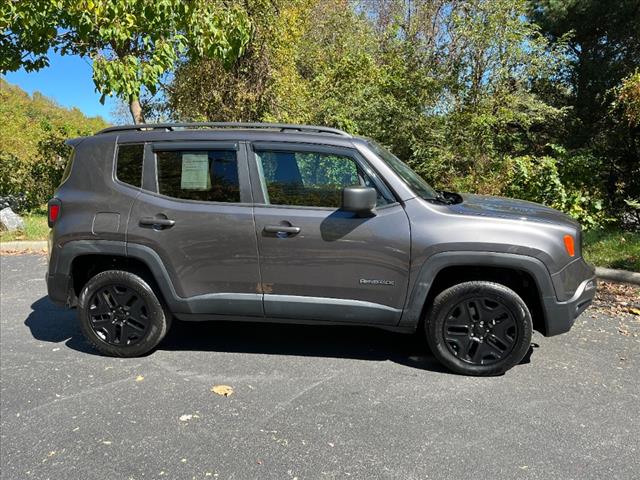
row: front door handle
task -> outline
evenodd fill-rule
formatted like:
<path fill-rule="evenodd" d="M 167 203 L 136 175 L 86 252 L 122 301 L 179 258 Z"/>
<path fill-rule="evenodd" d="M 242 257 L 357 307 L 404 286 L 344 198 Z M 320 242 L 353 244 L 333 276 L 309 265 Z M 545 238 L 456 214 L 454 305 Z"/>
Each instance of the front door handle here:
<path fill-rule="evenodd" d="M 298 234 L 301 230 L 301 228 L 296 226 L 276 225 L 266 225 L 263 230 L 268 233 L 277 233 Z"/>
<path fill-rule="evenodd" d="M 175 223 L 175 220 L 165 218 L 149 217 L 145 217 L 140 219 L 140 225 L 147 226 L 166 228 L 172 227 Z"/>

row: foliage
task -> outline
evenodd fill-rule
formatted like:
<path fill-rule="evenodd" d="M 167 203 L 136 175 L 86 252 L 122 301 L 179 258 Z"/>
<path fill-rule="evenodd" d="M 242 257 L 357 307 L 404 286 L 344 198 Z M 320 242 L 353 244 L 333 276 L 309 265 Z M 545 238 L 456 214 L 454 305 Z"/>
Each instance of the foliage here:
<path fill-rule="evenodd" d="M 66 110 L 37 92 L 31 97 L 20 89 L 7 83 L 4 79 L 0 79 L 0 122 L 3 130 L 0 136 L 0 197 L 11 195 L 22 199 L 18 205 L 21 210 L 36 208 L 47 201 L 60 181 L 69 152 L 64 143 L 67 138 L 91 134 L 100 129 L 106 127 L 106 122 L 100 118 L 87 118 L 77 109 Z"/>
<path fill-rule="evenodd" d="M 627 232 L 611 229 L 593 229 L 584 233 L 583 238 L 583 254 L 587 261 L 601 267 L 627 270 L 636 272 L 640 272 L 640 233 Z"/>
<path fill-rule="evenodd" d="M 583 167 L 549 147 L 562 129 L 569 110 L 550 104 L 540 92 L 566 66 L 566 46 L 563 40 L 552 46 L 523 15 L 527 8 L 524 0 L 473 1 L 462 3 L 439 0 L 361 2 L 355 6 L 344 0 L 245 1 L 244 8 L 249 12 L 255 31 L 247 51 L 230 70 L 225 70 L 219 60 L 184 61 L 166 91 L 169 115 L 179 119 L 301 122 L 329 125 L 372 137 L 389 147 L 438 188 L 497 194 L 511 194 L 565 208 L 580 216 L 600 219 L 598 207 L 591 207 L 591 184 L 573 181 L 573 172 Z M 543 189 L 532 190 L 526 178 L 534 163 L 553 168 L 545 179 L 554 182 Z"/>
<path fill-rule="evenodd" d="M 243 51 L 250 35 L 250 26 L 244 12 L 233 4 L 205 0 L 183 1 L 175 0 L 32 0 L 19 2 L 4 2 L 0 10 L 0 26 L 3 32 L 0 38 L 0 71 L 15 70 L 21 67 L 32 70 L 48 65 L 48 48 L 54 48 L 65 54 L 76 54 L 90 57 L 93 65 L 93 80 L 103 99 L 107 95 L 115 95 L 129 102 L 134 121 L 139 122 L 143 120 L 138 101 L 144 88 L 153 95 L 164 74 L 171 71 L 179 58 L 186 55 L 192 58 L 204 56 L 219 58 L 228 67 Z"/>
<path fill-rule="evenodd" d="M 623 117 L 631 128 L 640 126 L 640 70 L 636 70 L 633 74 L 624 79 L 620 85 L 615 91 L 616 97 L 612 105 L 614 109 L 620 109 Z"/>
<path fill-rule="evenodd" d="M 636 0 L 236 0 L 196 0 L 189 2 L 128 0 L 37 0 L 33 2 L 10 2 L 0 7 L 4 35 L 0 41 L 0 59 L 38 69 L 46 59 L 46 47 L 55 36 L 58 48 L 91 56 L 97 69 L 96 81 L 102 91 L 130 98 L 162 85 L 160 98 L 146 104 L 145 115 L 162 119 L 228 121 L 270 121 L 324 124 L 371 137 L 389 148 L 439 189 L 515 196 L 555 206 L 576 217 L 588 229 L 614 222 L 630 229 L 640 225 L 637 203 L 640 199 L 640 108 L 639 104 L 640 12 Z M 55 12 L 64 4 L 66 13 Z M 165 75 L 176 66 L 174 76 Z"/>
<path fill-rule="evenodd" d="M 563 129 L 563 136 L 557 139 L 569 150 L 590 151 L 597 164 L 588 166 L 589 174 L 600 177 L 602 197 L 606 199 L 605 208 L 626 228 L 634 217 L 624 199 L 640 199 L 640 144 L 638 68 L 640 56 L 640 11 L 637 0 L 535 0 L 530 3 L 530 15 L 553 45 L 562 40 L 568 44 L 571 52 L 566 76 L 554 79 L 557 94 L 552 97 L 553 104 L 567 106 L 572 109 Z"/>
<path fill-rule="evenodd" d="M 46 240 L 49 233 L 49 229 L 47 221 L 47 216 L 46 212 L 33 212 L 23 216 L 25 227 L 24 231 L 14 231 L 10 232 L 6 231 L 0 231 L 0 242 L 19 241 L 26 240 L 31 241 Z"/>

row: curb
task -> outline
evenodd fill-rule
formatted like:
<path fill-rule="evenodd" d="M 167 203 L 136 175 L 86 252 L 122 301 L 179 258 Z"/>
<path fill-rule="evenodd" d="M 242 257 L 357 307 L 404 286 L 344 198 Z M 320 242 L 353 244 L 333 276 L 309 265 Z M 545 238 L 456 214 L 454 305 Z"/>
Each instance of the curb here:
<path fill-rule="evenodd" d="M 630 271 L 596 267 L 596 276 L 600 279 L 632 284 L 640 285 L 640 273 L 632 272 Z M 18 252 L 37 251 L 48 250 L 48 241 L 11 241 L 9 242 L 0 242 L 0 252 Z"/>
<path fill-rule="evenodd" d="M 20 252 L 35 251 L 48 250 L 48 241 L 10 241 L 8 242 L 0 242 L 0 252 Z"/>
<path fill-rule="evenodd" d="M 640 273 L 631 272 L 631 271 L 611 269 L 608 268 L 596 267 L 596 276 L 600 279 L 613 281 L 632 284 L 640 285 Z"/>

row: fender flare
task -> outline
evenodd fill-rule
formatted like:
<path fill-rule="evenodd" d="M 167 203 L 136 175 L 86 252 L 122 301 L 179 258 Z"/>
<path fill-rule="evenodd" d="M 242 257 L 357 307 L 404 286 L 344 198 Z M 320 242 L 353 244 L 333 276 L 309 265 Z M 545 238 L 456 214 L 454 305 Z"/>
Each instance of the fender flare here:
<path fill-rule="evenodd" d="M 526 272 L 532 277 L 537 286 L 543 308 L 544 322 L 547 332 L 549 328 L 549 315 L 546 305 L 557 302 L 556 296 L 549 271 L 542 261 L 534 257 L 518 254 L 499 252 L 457 251 L 448 251 L 435 254 L 426 259 L 417 275 L 410 293 L 407 297 L 401 318 L 398 327 L 417 329 L 423 310 L 424 306 L 434 281 L 439 272 L 448 267 L 455 266 L 479 266 L 509 268 Z"/>

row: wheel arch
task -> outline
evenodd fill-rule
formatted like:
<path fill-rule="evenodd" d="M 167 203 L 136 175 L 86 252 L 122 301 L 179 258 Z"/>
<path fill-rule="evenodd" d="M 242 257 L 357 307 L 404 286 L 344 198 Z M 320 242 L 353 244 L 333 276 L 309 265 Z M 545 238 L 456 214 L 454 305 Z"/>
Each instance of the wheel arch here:
<path fill-rule="evenodd" d="M 77 255 L 72 261 L 70 270 L 73 292 L 79 299 L 80 293 L 88 281 L 96 275 L 107 270 L 123 270 L 138 275 L 150 285 L 156 294 L 161 296 L 164 301 L 164 297 L 159 288 L 158 283 L 148 265 L 143 261 L 134 257 L 128 257 L 123 255 L 103 254 L 89 254 Z"/>
<path fill-rule="evenodd" d="M 78 240 L 69 242 L 60 247 L 56 255 L 57 259 L 55 263 L 56 273 L 68 276 L 70 283 L 69 293 L 71 298 L 70 304 L 73 305 L 87 281 L 100 272 L 112 269 L 129 271 L 142 277 L 152 288 L 158 297 L 167 304 L 171 310 L 175 310 L 177 297 L 169 276 L 160 259 L 148 248 L 131 249 L 125 242 L 100 240 Z"/>
<path fill-rule="evenodd" d="M 537 258 L 522 255 L 496 252 L 467 252 L 457 251 L 438 253 L 428 258 L 418 272 L 407 300 L 399 326 L 417 328 L 423 317 L 426 309 L 436 295 L 450 286 L 467 281 L 476 281 L 481 280 L 495 282 L 509 287 L 522 297 L 530 310 L 534 321 L 534 329 L 546 334 L 549 320 L 545 311 L 545 298 L 556 298 L 549 272 L 543 263 Z"/>

